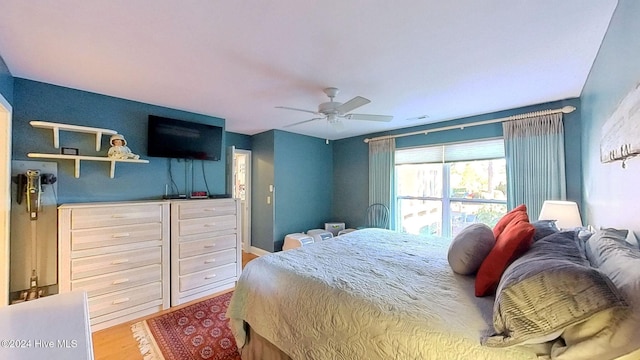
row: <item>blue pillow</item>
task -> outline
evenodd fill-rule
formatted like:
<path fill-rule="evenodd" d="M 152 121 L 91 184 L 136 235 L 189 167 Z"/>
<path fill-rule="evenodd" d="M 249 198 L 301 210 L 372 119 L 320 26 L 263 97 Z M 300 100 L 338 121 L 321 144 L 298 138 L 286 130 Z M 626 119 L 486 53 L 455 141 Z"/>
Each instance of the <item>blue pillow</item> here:
<path fill-rule="evenodd" d="M 530 223 L 535 227 L 535 232 L 533 238 L 534 243 L 543 238 L 549 235 L 559 232 L 559 230 L 556 225 L 556 220 L 539 220 Z"/>

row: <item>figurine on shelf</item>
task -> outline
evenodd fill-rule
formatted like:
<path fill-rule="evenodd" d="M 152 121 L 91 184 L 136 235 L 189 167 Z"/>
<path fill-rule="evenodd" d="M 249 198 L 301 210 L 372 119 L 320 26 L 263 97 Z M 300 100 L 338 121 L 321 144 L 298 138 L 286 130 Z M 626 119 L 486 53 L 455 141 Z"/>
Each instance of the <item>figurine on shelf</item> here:
<path fill-rule="evenodd" d="M 111 147 L 108 152 L 108 157 L 118 159 L 139 159 L 139 155 L 132 153 L 127 144 L 125 139 L 123 135 L 119 134 L 115 134 L 110 137 L 110 141 Z"/>

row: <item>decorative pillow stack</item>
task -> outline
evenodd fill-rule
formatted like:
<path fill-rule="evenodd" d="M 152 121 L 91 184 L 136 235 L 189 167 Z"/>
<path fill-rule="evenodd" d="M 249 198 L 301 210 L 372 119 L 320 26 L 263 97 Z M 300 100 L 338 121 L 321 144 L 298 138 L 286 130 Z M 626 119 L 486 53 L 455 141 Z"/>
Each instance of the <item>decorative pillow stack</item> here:
<path fill-rule="evenodd" d="M 493 319 L 496 335 L 485 339 L 485 346 L 502 347 L 520 344 L 532 344 L 543 343 L 557 338 L 577 326 L 587 323 L 591 319 L 597 320 L 588 323 L 587 329 L 593 334 L 599 333 L 627 314 L 626 303 L 610 279 L 603 273 L 591 267 L 585 256 L 576 232 L 571 231 L 552 234 L 534 243 L 528 252 L 513 262 L 502 275 L 496 296 Z M 574 331 L 576 339 L 584 335 L 584 328 Z M 574 353 L 565 359 L 583 359 Z M 593 354 L 587 353 L 587 359 Z M 594 357 L 602 360 L 606 357 Z"/>
<path fill-rule="evenodd" d="M 591 265 L 601 273 L 608 277 L 629 307 L 628 313 L 621 317 L 602 321 L 599 327 L 594 327 L 594 320 L 575 325 L 566 329 L 562 335 L 564 342 L 564 346 L 554 344 L 551 356 L 555 359 L 599 359 L 606 360 L 620 357 L 626 359 L 640 359 L 640 249 L 628 240 L 628 230 L 602 229 L 595 232 L 586 242 L 586 255 Z M 596 300 L 590 299 L 591 303 Z"/>
<path fill-rule="evenodd" d="M 480 297 L 494 294 L 504 270 L 516 259 L 526 252 L 531 245 L 535 230 L 534 226 L 529 223 L 526 206 L 522 204 L 509 212 L 503 217 L 498 222 L 493 229 L 493 233 L 496 240 L 495 244 L 480 266 L 477 273 L 475 284 L 475 295 Z"/>

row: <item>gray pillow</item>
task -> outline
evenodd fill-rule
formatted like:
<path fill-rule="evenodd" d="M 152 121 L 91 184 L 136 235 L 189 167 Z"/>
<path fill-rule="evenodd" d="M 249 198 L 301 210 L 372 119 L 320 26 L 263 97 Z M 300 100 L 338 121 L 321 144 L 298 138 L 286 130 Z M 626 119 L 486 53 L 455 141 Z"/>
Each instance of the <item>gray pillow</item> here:
<path fill-rule="evenodd" d="M 533 238 L 533 243 L 549 235 L 559 232 L 559 230 L 556 225 L 556 220 L 538 220 L 530 223 L 535 227 L 535 230 Z"/>
<path fill-rule="evenodd" d="M 496 334 L 482 340 L 486 346 L 503 347 L 520 344 L 543 343 L 559 337 L 566 328 L 584 321 L 603 312 L 608 312 L 607 316 L 616 317 L 627 310 L 627 305 L 611 281 L 603 274 L 590 266 L 580 247 L 576 231 L 554 233 L 533 244 L 527 253 L 512 263 L 505 271 L 499 284 L 494 305 L 493 323 Z"/>
<path fill-rule="evenodd" d="M 590 237 L 586 244 L 586 254 L 591 264 L 610 278 L 629 303 L 636 306 L 640 312 L 640 250 L 626 241 L 627 231 L 623 231 L 612 229 L 603 229 L 598 231 Z"/>
<path fill-rule="evenodd" d="M 477 223 L 468 226 L 461 231 L 451 242 L 448 253 L 448 261 L 451 267 L 454 272 L 463 275 L 469 275 L 476 272 L 495 244 L 495 240 L 492 229 L 486 225 L 481 223 Z"/>
<path fill-rule="evenodd" d="M 626 229 L 606 228 L 600 228 L 600 231 L 595 232 L 599 237 L 604 236 L 612 236 L 616 238 L 620 238 L 624 239 L 627 243 L 631 244 L 633 247 L 638 248 L 639 244 L 634 232 Z"/>
<path fill-rule="evenodd" d="M 624 300 L 629 306 L 629 312 L 623 317 L 605 322 L 606 327 L 596 331 L 587 328 L 588 332 L 595 335 L 591 337 L 585 337 L 585 327 L 580 324 L 569 328 L 563 333 L 564 347 L 553 345 L 552 358 L 565 359 L 581 359 L 582 352 L 572 351 L 572 349 L 587 349 L 590 359 L 613 359 L 640 349 L 640 249 L 627 242 L 628 230 L 602 229 L 595 232 L 586 242 L 586 255 L 591 264 L 610 279 Z"/>

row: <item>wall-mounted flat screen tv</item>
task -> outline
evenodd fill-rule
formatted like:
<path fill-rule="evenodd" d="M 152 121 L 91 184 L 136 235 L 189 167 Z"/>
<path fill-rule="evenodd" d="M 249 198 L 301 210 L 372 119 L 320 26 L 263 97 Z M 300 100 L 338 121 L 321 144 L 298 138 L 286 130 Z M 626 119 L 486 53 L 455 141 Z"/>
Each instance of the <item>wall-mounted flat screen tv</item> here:
<path fill-rule="evenodd" d="M 177 158 L 219 161 L 221 159 L 223 127 L 167 118 L 153 115 L 149 115 L 148 124 L 148 156 L 155 157 Z"/>

